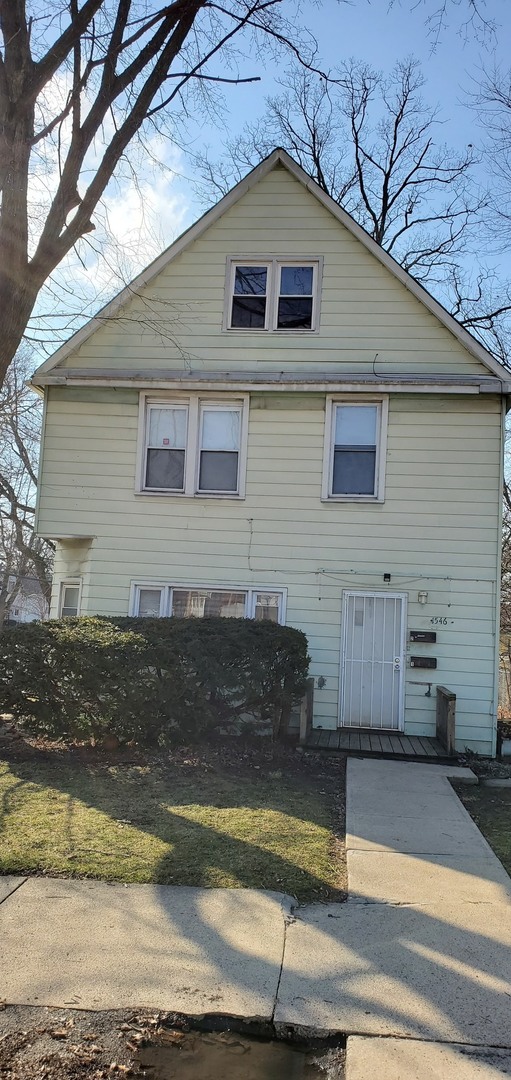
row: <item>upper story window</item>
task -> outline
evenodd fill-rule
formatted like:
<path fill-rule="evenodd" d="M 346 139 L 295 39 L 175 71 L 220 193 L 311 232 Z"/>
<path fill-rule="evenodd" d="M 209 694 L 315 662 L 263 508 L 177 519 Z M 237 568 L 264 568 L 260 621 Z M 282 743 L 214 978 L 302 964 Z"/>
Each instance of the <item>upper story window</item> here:
<path fill-rule="evenodd" d="M 384 472 L 388 399 L 350 399 L 342 400 L 328 399 L 325 432 L 325 448 L 322 498 L 327 499 L 371 501 L 384 501 Z"/>
<path fill-rule="evenodd" d="M 242 497 L 244 493 L 248 407 L 248 397 L 218 399 L 193 394 L 177 399 L 157 400 L 141 395 L 141 449 L 139 467 L 139 491 L 190 496 L 200 495 Z"/>
<path fill-rule="evenodd" d="M 277 259 L 245 261 L 232 259 L 229 264 L 228 291 L 226 302 L 226 328 L 240 330 L 309 331 L 317 329 L 319 304 L 319 259 L 307 260 L 283 260 Z"/>

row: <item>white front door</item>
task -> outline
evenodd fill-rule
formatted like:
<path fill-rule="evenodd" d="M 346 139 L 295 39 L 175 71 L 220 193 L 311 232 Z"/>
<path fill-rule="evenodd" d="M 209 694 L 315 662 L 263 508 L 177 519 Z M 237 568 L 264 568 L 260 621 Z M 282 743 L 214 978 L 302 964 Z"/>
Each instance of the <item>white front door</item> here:
<path fill-rule="evenodd" d="M 340 726 L 395 730 L 403 730 L 403 700 L 406 596 L 402 594 L 374 593 L 363 591 L 348 591 L 344 593 L 341 669 Z"/>

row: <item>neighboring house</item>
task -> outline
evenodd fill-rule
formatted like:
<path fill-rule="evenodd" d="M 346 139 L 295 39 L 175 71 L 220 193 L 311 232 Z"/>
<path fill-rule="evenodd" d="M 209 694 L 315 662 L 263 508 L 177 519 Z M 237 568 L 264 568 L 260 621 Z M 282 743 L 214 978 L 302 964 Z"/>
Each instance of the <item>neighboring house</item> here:
<path fill-rule="evenodd" d="M 282 151 L 277 150 L 187 232 L 112 303 L 40 368 L 32 380 L 46 398 L 38 515 L 38 533 L 57 541 L 52 614 L 228 615 L 281 620 L 307 633 L 315 683 L 314 724 L 318 727 L 355 726 L 429 736 L 435 735 L 435 688 L 440 684 L 457 693 L 456 747 L 494 754 L 498 675 L 498 610 L 502 471 L 502 426 L 511 375 L 405 272 Z"/>
<path fill-rule="evenodd" d="M 14 599 L 7 609 L 6 622 L 11 623 L 39 621 L 48 618 L 49 612 L 49 604 L 36 577 L 23 576 L 20 581 L 19 588 Z M 14 577 L 9 580 L 8 589 L 9 595 L 16 584 Z"/>

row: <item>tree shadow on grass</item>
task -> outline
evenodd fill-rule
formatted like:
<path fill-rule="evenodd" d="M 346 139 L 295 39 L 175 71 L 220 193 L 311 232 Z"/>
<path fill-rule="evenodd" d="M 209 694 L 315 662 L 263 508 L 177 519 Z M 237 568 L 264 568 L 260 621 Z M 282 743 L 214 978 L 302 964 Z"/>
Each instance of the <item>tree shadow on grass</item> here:
<path fill-rule="evenodd" d="M 232 772 L 209 772 L 134 766 L 99 767 L 14 761 L 9 772 L 18 779 L 4 795 L 4 814 L 22 814 L 24 805 L 37 815 L 38 799 L 42 810 L 37 824 L 26 819 L 26 827 L 36 829 L 40 846 L 31 856 L 26 845 L 27 863 L 15 869 L 95 876 L 107 879 L 209 887 L 222 885 L 266 889 L 288 893 L 303 901 L 315 899 L 343 899 L 338 857 L 330 831 L 334 823 L 335 784 L 329 782 L 320 794 L 306 775 L 289 780 L 281 776 L 237 776 Z M 49 807 L 49 792 L 56 792 L 53 807 Z M 92 820 L 88 811 L 100 811 Z"/>

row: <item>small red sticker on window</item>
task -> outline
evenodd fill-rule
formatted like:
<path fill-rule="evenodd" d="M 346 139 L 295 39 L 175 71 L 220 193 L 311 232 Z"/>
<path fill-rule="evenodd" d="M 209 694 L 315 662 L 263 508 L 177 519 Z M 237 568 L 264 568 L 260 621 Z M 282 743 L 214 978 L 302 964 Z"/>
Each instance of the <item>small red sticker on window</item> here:
<path fill-rule="evenodd" d="M 163 438 L 162 443 L 163 445 L 168 446 L 170 441 L 169 438 Z"/>

